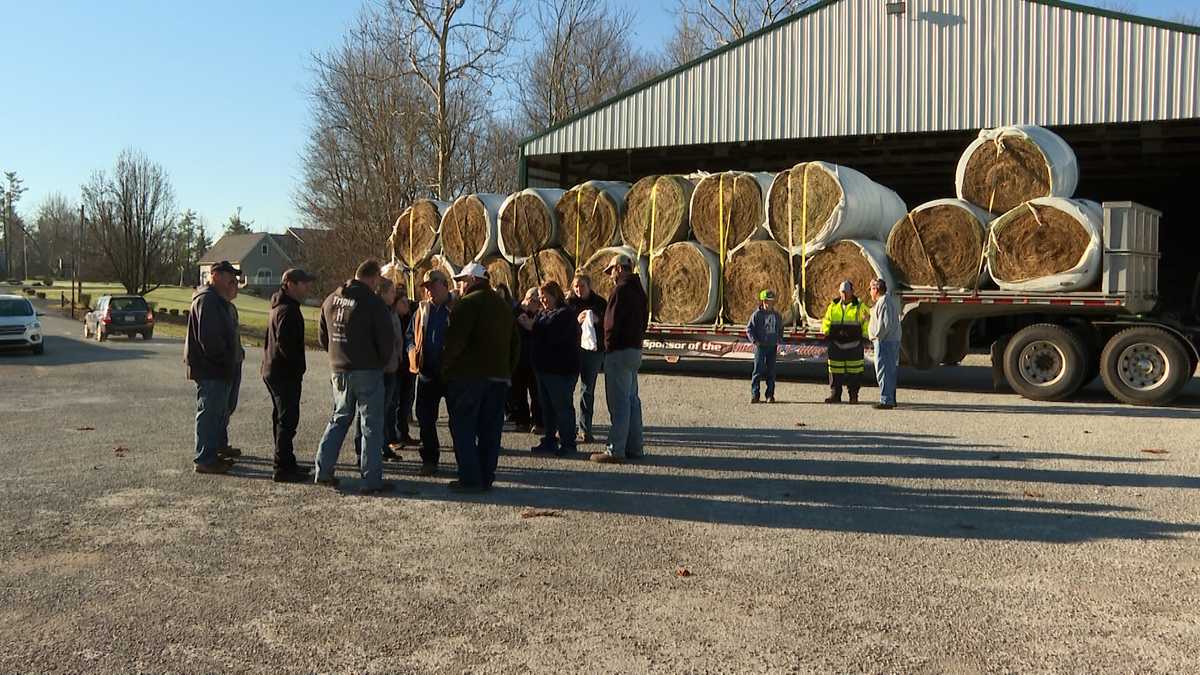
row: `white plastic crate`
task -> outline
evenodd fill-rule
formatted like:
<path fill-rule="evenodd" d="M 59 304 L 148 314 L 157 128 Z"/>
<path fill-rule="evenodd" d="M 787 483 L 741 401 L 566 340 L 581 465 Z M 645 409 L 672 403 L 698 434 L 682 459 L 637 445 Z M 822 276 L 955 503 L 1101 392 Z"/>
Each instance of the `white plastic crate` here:
<path fill-rule="evenodd" d="M 1104 216 L 1103 231 L 1104 247 L 1102 291 L 1105 295 L 1123 296 L 1127 307 L 1133 312 L 1142 313 L 1151 311 L 1158 300 L 1159 226 L 1161 212 L 1133 202 L 1103 202 Z"/>

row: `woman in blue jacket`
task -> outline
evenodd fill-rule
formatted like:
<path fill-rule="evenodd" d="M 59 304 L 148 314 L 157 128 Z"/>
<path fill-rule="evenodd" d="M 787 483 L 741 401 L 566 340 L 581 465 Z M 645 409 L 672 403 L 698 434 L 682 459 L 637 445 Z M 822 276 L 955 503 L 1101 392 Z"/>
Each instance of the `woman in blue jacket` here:
<path fill-rule="evenodd" d="M 581 367 L 580 343 L 581 331 L 576 315 L 566 304 L 563 291 L 557 282 L 548 281 L 539 288 L 539 296 L 543 309 L 535 318 L 521 317 L 517 321 L 532 331 L 533 347 L 532 351 L 533 365 L 536 375 L 543 420 L 544 434 L 539 444 L 531 450 L 537 453 L 552 453 L 560 457 L 576 452 L 576 423 L 573 398 Z"/>

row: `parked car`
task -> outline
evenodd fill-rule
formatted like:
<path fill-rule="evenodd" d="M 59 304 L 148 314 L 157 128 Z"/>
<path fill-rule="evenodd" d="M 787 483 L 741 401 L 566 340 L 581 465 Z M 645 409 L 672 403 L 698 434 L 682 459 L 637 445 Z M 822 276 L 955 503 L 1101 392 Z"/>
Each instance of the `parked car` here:
<path fill-rule="evenodd" d="M 134 295 L 107 295 L 99 297 L 94 310 L 85 315 L 83 335 L 86 339 L 94 336 L 97 341 L 103 341 L 112 334 L 124 334 L 131 338 L 140 333 L 145 341 L 152 338 L 155 321 L 153 313 L 142 296 Z"/>
<path fill-rule="evenodd" d="M 44 350 L 41 322 L 39 320 L 39 314 L 28 299 L 17 295 L 0 295 L 0 349 L 29 349 L 35 354 L 42 354 Z"/>

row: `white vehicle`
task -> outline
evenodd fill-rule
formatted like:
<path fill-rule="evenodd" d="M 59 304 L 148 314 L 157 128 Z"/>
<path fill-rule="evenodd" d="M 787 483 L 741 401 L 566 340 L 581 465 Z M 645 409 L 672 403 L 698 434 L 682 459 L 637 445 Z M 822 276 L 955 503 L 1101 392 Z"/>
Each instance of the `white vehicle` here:
<path fill-rule="evenodd" d="M 44 350 L 42 328 L 38 313 L 28 299 L 17 295 L 0 295 L 0 349 L 29 349 L 35 354 L 42 354 Z"/>

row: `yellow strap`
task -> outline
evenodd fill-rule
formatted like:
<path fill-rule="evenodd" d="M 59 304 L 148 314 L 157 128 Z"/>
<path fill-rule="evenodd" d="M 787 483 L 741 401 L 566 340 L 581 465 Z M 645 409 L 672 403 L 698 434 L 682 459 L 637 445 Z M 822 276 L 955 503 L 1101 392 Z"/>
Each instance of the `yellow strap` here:
<path fill-rule="evenodd" d="M 802 199 L 801 266 L 801 286 L 800 291 L 802 299 L 805 295 L 807 286 L 806 281 L 807 249 L 808 198 L 808 174 L 811 163 L 805 163 L 802 175 Z"/>
<path fill-rule="evenodd" d="M 581 212 L 581 193 L 582 191 L 580 187 L 576 187 L 575 212 L 575 236 L 574 259 L 576 265 L 579 266 L 579 250 L 581 219 L 580 210 Z"/>
<path fill-rule="evenodd" d="M 789 293 L 792 294 L 794 306 L 793 317 L 793 327 L 797 326 L 802 305 L 802 298 L 797 295 L 793 259 L 794 244 L 792 190 L 793 170 L 787 170 L 786 187 L 787 213 L 788 247 L 786 258 L 789 276 Z"/>
<path fill-rule="evenodd" d="M 408 254 L 408 270 L 409 282 L 407 290 L 410 300 L 415 298 L 415 261 L 413 261 L 413 248 L 415 207 L 415 203 L 409 207 L 410 216 L 409 221 Z"/>
<path fill-rule="evenodd" d="M 718 206 L 719 248 L 718 311 L 714 324 L 718 326 L 722 324 L 723 301 L 723 273 L 726 244 L 726 232 L 724 212 L 724 178 L 726 173 L 719 174 Z M 736 186 L 736 174 L 732 183 Z"/>
<path fill-rule="evenodd" d="M 651 212 L 649 232 L 650 241 L 649 248 L 649 259 L 648 263 L 646 284 L 648 291 L 647 301 L 649 310 L 653 307 L 652 302 L 653 295 L 652 274 L 653 265 L 655 258 L 655 252 L 654 239 L 656 227 L 657 209 L 656 203 L 658 182 L 657 178 L 652 186 L 651 197 Z M 640 246 L 639 249 L 638 258 L 640 261 L 641 253 Z M 645 237 L 643 237 L 643 245 L 645 242 Z"/>

